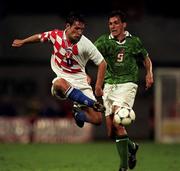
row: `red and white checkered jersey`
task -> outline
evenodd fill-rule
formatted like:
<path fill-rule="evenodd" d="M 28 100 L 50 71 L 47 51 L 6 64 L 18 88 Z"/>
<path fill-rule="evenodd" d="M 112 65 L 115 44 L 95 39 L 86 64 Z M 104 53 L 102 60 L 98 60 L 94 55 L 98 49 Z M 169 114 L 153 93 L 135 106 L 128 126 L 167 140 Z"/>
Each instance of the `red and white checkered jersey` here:
<path fill-rule="evenodd" d="M 83 35 L 82 36 L 78 43 L 73 45 L 67 40 L 65 32 L 67 30 L 56 30 L 58 29 L 46 32 L 40 34 L 40 38 L 41 42 L 50 41 L 51 41 L 53 45 L 53 49 L 51 61 L 51 66 L 53 70 L 57 72 L 57 67 L 60 72 L 74 73 L 85 72 L 85 66 L 88 60 L 92 60 L 96 65 L 99 65 L 102 61 L 104 59 L 100 52 L 97 49 L 92 42 Z M 56 67 L 55 69 L 53 68 Z"/>

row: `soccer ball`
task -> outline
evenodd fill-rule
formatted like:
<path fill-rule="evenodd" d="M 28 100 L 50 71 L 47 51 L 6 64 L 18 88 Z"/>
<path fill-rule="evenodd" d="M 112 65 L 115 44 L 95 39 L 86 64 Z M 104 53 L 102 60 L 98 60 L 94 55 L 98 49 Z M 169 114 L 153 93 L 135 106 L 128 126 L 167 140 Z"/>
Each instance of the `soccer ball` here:
<path fill-rule="evenodd" d="M 121 107 L 117 109 L 114 115 L 114 121 L 115 123 L 120 124 L 124 126 L 126 126 L 130 124 L 135 121 L 136 116 L 135 113 L 132 108 L 125 107 Z"/>

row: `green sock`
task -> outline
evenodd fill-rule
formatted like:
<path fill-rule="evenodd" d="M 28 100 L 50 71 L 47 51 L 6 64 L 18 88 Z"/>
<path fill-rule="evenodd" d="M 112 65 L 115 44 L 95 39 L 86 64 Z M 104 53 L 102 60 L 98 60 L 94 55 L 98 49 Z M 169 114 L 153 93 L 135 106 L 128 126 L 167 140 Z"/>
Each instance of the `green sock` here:
<path fill-rule="evenodd" d="M 122 136 L 124 137 L 117 137 L 116 140 L 116 145 L 120 159 L 120 168 L 124 168 L 127 169 L 128 167 L 128 137 L 126 136 Z"/>
<path fill-rule="evenodd" d="M 135 149 L 135 142 L 134 142 L 128 138 L 128 151 L 130 152 Z"/>

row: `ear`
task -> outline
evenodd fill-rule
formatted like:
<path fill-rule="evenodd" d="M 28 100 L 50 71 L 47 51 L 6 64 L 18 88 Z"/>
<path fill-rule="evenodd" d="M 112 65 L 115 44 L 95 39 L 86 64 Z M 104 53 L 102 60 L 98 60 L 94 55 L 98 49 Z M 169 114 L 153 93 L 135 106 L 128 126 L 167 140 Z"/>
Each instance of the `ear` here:
<path fill-rule="evenodd" d="M 66 29 L 70 28 L 70 24 L 68 22 L 66 25 Z"/>
<path fill-rule="evenodd" d="M 124 29 L 125 28 L 127 27 L 127 23 L 125 21 L 123 24 Z"/>

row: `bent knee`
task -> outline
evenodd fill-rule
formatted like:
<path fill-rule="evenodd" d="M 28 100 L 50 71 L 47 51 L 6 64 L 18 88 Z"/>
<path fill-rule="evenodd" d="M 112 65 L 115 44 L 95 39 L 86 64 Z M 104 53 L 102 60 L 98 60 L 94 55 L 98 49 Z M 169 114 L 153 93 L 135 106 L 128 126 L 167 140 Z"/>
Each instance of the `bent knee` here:
<path fill-rule="evenodd" d="M 69 81 L 68 83 L 65 79 L 59 78 L 60 79 L 55 79 L 57 80 L 53 81 L 53 85 L 52 86 L 54 91 L 58 93 L 56 94 L 64 94 L 65 95 L 67 91 L 71 86 L 69 83 Z"/>
<path fill-rule="evenodd" d="M 120 125 L 114 125 L 115 130 L 117 135 L 126 135 L 127 134 L 126 129 L 124 126 Z"/>

